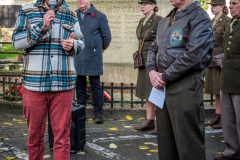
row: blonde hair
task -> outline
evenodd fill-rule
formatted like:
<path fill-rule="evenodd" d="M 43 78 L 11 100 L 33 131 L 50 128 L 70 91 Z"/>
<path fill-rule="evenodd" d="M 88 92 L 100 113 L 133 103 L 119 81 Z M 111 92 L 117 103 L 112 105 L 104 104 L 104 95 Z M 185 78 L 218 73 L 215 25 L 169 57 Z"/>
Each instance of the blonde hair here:
<path fill-rule="evenodd" d="M 154 9 L 154 12 L 158 12 L 159 11 L 159 7 L 156 5 Z"/>
<path fill-rule="evenodd" d="M 229 11 L 226 5 L 225 4 L 222 10 L 222 12 L 226 15 L 228 15 Z"/>

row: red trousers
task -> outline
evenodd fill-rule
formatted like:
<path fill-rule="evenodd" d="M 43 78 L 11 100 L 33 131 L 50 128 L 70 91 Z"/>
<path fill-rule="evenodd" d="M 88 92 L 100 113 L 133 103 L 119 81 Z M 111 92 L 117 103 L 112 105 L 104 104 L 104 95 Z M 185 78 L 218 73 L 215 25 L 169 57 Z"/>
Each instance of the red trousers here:
<path fill-rule="evenodd" d="M 54 142 L 53 155 L 54 160 L 70 160 L 70 138 L 69 133 L 70 135 L 71 121 L 71 114 L 73 94 L 73 90 L 53 92 L 37 92 L 28 90 L 24 88 L 23 91 L 23 106 L 24 114 L 27 120 L 28 130 L 28 141 L 27 143 L 29 160 L 42 160 L 44 155 L 44 135 L 46 127 L 46 118 L 49 112 L 54 138 Z"/>

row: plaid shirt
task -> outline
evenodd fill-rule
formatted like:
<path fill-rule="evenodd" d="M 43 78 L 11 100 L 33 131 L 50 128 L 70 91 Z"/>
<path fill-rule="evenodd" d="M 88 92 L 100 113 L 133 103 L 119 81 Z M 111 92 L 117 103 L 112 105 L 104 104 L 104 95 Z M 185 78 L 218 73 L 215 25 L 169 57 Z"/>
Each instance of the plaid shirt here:
<path fill-rule="evenodd" d="M 77 19 L 76 13 L 69 9 L 65 1 L 64 0 L 61 6 L 56 13 L 55 19 L 53 23 L 51 28 L 47 31 L 43 31 L 45 24 L 43 21 L 43 17 L 48 10 L 43 6 L 41 0 L 37 0 L 36 3 L 26 5 L 19 10 L 14 32 L 12 38 L 12 42 L 15 49 L 24 49 L 24 61 L 22 74 L 23 78 L 23 87 L 29 90 L 42 92 L 45 91 L 60 91 L 69 90 L 73 88 L 76 77 L 76 73 L 74 67 L 73 54 L 81 53 L 84 47 L 84 41 L 83 36 L 80 30 L 80 26 Z M 69 53 L 64 50 L 60 42 L 61 39 L 67 39 L 71 32 L 74 32 L 74 49 Z"/>

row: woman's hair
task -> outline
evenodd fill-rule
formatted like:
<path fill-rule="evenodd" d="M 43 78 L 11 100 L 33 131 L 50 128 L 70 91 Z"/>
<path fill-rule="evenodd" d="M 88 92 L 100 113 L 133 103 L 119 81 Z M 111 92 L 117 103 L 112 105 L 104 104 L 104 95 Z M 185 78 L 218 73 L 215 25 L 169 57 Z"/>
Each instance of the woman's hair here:
<path fill-rule="evenodd" d="M 228 15 L 229 11 L 226 5 L 224 5 L 222 12 L 226 15 Z"/>
<path fill-rule="evenodd" d="M 159 9 L 160 8 L 156 5 L 153 11 L 156 12 L 158 12 Z"/>

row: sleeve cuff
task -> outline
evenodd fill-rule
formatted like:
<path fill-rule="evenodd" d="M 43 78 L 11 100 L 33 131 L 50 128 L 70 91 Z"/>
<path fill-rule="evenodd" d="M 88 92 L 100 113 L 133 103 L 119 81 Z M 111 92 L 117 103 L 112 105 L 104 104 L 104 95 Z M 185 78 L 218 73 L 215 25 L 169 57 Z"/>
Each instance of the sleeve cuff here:
<path fill-rule="evenodd" d="M 162 75 L 163 82 L 164 81 L 167 85 L 170 81 L 170 77 L 168 77 L 168 76 L 165 72 L 165 70 Z"/>
<path fill-rule="evenodd" d="M 157 67 L 156 69 L 155 65 L 147 65 L 146 69 L 147 71 L 148 74 L 151 70 L 153 70 L 157 71 Z"/>

